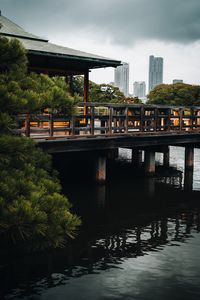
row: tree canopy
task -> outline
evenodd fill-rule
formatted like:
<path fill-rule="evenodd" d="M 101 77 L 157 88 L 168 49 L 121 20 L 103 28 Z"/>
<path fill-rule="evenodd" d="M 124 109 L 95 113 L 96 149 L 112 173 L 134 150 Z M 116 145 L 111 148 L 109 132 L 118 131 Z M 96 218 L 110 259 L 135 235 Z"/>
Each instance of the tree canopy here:
<path fill-rule="evenodd" d="M 119 90 L 119 88 L 114 86 L 110 84 L 96 84 L 95 82 L 91 81 L 89 83 L 89 100 L 90 102 L 111 103 L 119 103 L 124 102 L 125 97 L 123 93 Z M 72 87 L 73 93 L 79 95 L 83 100 L 84 88 L 84 80 L 82 76 L 74 76 L 73 78 Z"/>
<path fill-rule="evenodd" d="M 68 199 L 61 194 L 61 187 L 55 173 L 51 167 L 51 157 L 37 147 L 31 139 L 14 135 L 12 131 L 15 122 L 13 116 L 19 112 L 27 112 L 40 111 L 47 107 L 53 110 L 62 110 L 69 113 L 74 109 L 75 99 L 68 94 L 66 84 L 62 78 L 50 78 L 46 75 L 30 74 L 27 73 L 27 63 L 26 52 L 18 41 L 0 37 L 0 149 L 0 237 L 4 245 L 8 243 L 16 243 L 28 241 L 35 247 L 39 246 L 58 247 L 63 245 L 67 241 L 67 237 L 73 237 L 78 226 L 81 220 L 70 212 L 70 205 Z"/>
<path fill-rule="evenodd" d="M 151 104 L 176 105 L 178 106 L 182 105 L 185 106 L 196 105 L 200 105 L 200 86 L 181 83 L 177 83 L 175 84 L 162 84 L 157 86 L 149 93 L 148 98 L 148 103 Z"/>

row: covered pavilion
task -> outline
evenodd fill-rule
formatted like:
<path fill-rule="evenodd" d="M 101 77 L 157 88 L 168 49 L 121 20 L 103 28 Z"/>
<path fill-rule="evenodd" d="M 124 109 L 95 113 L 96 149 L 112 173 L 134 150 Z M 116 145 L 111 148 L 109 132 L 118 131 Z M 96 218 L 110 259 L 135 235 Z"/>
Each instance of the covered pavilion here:
<path fill-rule="evenodd" d="M 89 73 L 91 69 L 110 67 L 114 67 L 115 68 L 121 64 L 121 61 L 115 60 L 100 56 L 65 47 L 51 43 L 48 40 L 27 32 L 22 28 L 7 18 L 0 14 L 0 22 L 1 26 L 0 31 L 0 35 L 9 38 L 15 38 L 20 41 L 27 51 L 28 61 L 28 70 L 31 72 L 44 73 L 50 76 L 64 76 L 68 82 L 70 86 L 72 85 L 73 75 L 84 75 L 84 103 L 88 102 L 89 96 Z"/>

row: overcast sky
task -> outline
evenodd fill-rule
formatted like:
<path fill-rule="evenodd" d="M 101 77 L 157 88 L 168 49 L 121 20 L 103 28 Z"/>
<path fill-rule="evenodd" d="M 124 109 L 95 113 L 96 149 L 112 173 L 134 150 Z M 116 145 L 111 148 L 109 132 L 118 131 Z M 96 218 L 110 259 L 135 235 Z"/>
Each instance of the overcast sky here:
<path fill-rule="evenodd" d="M 164 58 L 164 83 L 171 83 L 173 79 L 182 79 L 187 83 L 200 84 L 200 0 L 0 0 L 0 7 L 2 14 L 18 24 L 28 31 L 43 37 L 47 37 L 52 42 L 80 50 L 109 57 L 130 63 L 130 91 L 132 94 L 132 83 L 135 81 L 144 81 L 148 82 L 148 63 L 149 55 L 160 56 Z M 98 83 L 113 81 L 114 74 L 113 69 L 92 71 L 90 78 Z"/>

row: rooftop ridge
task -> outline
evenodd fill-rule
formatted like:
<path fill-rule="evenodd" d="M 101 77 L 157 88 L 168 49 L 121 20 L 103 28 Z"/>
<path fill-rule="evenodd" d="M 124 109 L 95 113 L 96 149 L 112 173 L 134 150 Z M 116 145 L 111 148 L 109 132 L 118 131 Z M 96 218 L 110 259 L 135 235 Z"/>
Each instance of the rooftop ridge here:
<path fill-rule="evenodd" d="M 21 27 L 7 18 L 1 15 L 1 12 L 0 15 L 0 23 L 2 26 L 0 29 L 0 33 L 1 35 L 19 38 L 22 38 L 34 40 L 46 42 L 48 42 L 48 40 L 41 37 L 35 35 L 26 31 Z"/>

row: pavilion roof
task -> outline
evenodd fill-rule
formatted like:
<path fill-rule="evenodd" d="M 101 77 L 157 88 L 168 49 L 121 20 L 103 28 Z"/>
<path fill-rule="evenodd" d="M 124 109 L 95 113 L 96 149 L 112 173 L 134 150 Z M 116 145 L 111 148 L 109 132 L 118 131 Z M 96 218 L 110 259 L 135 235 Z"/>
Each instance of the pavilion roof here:
<path fill-rule="evenodd" d="M 57 68 L 61 68 L 61 60 L 65 62 L 65 67 L 72 68 L 73 70 L 73 64 L 77 64 L 76 70 L 99 68 L 108 67 L 118 67 L 121 63 L 120 61 L 111 59 L 104 57 L 65 47 L 51 43 L 46 39 L 37 36 L 27 32 L 22 28 L 4 16 L 0 16 L 0 23 L 2 26 L 0 29 L 0 34 L 9 38 L 17 38 L 22 44 L 28 52 L 28 56 L 31 56 L 33 61 L 36 62 L 35 56 L 36 57 L 41 60 L 42 59 L 38 57 L 44 57 L 49 58 L 47 63 L 51 64 L 50 59 L 55 62 L 53 63 L 54 68 L 57 62 Z"/>

